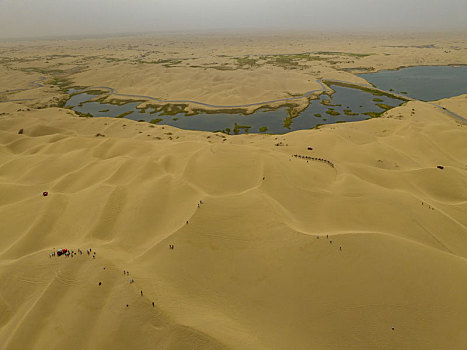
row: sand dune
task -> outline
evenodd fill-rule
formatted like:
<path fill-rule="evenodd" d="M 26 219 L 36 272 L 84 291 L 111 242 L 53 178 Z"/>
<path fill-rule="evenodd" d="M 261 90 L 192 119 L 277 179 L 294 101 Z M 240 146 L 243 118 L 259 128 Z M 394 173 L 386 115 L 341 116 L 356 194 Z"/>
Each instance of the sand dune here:
<path fill-rule="evenodd" d="M 0 247 L 0 342 L 2 349 L 108 349 L 463 349 L 467 344 L 467 264 L 467 176 L 467 137 L 465 127 L 433 106 L 417 101 L 387 112 L 384 117 L 356 123 L 340 124 L 278 136 L 260 135 L 223 136 L 210 133 L 188 131 L 119 119 L 75 117 L 71 111 L 55 108 L 25 111 L 23 106 L 4 102 L 0 119 L 0 217 L 2 237 Z M 85 251 L 73 257 L 48 257 L 55 247 Z M 293 153 L 323 158 L 335 164 L 334 168 L 323 162 L 294 158 Z M 85 252 L 90 248 L 97 254 L 95 260 Z M 440 102 L 450 105 L 454 99 Z"/>

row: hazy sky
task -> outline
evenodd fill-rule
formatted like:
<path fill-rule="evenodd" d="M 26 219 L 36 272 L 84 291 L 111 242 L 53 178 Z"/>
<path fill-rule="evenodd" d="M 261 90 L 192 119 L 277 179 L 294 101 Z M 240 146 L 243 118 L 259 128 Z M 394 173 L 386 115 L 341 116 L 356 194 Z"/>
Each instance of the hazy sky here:
<path fill-rule="evenodd" d="M 317 30 L 380 30 L 392 30 L 409 29 L 419 31 L 467 30 L 467 0 L 0 0 L 0 38 L 7 38 L 93 34 L 133 32 L 186 31 L 207 31 L 239 29 L 286 30 L 306 29 Z"/>

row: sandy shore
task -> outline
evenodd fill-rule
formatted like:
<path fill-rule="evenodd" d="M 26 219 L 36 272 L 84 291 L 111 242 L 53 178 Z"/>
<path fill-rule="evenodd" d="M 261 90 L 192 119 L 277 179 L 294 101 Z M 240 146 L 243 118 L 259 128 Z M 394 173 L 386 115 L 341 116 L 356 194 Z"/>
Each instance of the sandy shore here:
<path fill-rule="evenodd" d="M 360 122 L 330 125 L 281 135 L 238 135 L 190 131 L 124 119 L 79 117 L 71 110 L 45 106 L 58 104 L 63 93 L 56 79 L 70 79 L 82 85 L 114 85 L 123 91 L 158 93 L 158 84 L 139 72 L 139 66 L 126 62 L 111 63 L 99 58 L 69 57 L 65 52 L 112 52 L 116 55 L 140 56 L 140 50 L 117 51 L 129 39 L 112 39 L 105 48 L 95 40 L 57 44 L 45 43 L 23 48 L 23 61 L 3 64 L 15 78 L 2 78 L 0 91 L 16 88 L 30 90 L 0 94 L 4 100 L 21 97 L 35 100 L 0 103 L 0 344 L 2 349 L 130 349 L 464 349 L 467 345 L 467 215 L 467 127 L 432 104 L 413 101 L 384 113 L 382 117 Z M 202 69 L 183 80 L 183 68 L 163 68 L 156 66 L 149 71 L 166 78 L 163 91 L 169 96 L 198 77 L 206 80 L 192 94 L 216 101 L 227 97 L 217 91 L 221 85 L 239 101 L 286 95 L 309 87 L 299 76 L 307 71 L 292 70 L 289 81 L 276 80 L 285 70 L 276 66 L 225 72 L 245 84 L 219 82 L 217 70 Z M 467 95 L 435 102 L 465 117 Z M 48 71 L 44 87 L 29 86 L 46 73 L 22 71 L 18 67 L 41 63 Z M 73 68 L 78 60 L 89 66 L 80 73 L 50 73 L 52 67 Z M 60 248 L 73 249 L 74 256 L 49 256 Z M 418 54 L 393 61 L 394 66 L 423 58 Z M 427 48 L 426 63 L 443 56 Z M 255 54 L 264 54 L 275 47 L 264 44 Z M 267 71 L 255 91 L 253 78 Z M 297 51 L 301 38 L 292 41 L 290 52 Z M 131 74 L 125 79 L 115 76 L 115 70 Z M 166 44 L 167 51 L 187 44 Z M 53 50 L 66 56 L 52 58 Z M 171 81 L 170 76 L 179 77 L 183 82 Z M 324 49 L 337 50 L 330 42 Z M 304 43 L 301 52 L 311 49 Z M 457 39 L 445 40 L 453 46 Z"/>

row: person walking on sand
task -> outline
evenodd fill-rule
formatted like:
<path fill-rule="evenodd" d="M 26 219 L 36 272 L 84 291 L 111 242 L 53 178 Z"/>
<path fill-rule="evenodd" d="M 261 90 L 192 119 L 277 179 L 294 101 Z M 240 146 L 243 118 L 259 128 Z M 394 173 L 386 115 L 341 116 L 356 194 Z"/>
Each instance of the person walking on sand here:
<path fill-rule="evenodd" d="M 153 301 L 152 303 L 153 309 L 155 305 Z"/>
<path fill-rule="evenodd" d="M 141 296 L 143 296 L 143 291 L 141 289 Z"/>

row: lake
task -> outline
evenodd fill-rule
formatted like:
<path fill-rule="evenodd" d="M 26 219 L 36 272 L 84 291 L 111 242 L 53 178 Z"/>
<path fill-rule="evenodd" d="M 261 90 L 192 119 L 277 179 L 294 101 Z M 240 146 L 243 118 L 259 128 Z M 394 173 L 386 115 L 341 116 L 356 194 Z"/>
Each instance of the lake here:
<path fill-rule="evenodd" d="M 385 70 L 374 73 L 357 74 L 378 88 L 387 91 L 392 91 L 399 94 L 405 94 L 412 98 L 424 101 L 433 101 L 456 96 L 467 93 L 467 66 L 418 66 L 414 67 L 403 68 L 396 70 Z"/>

